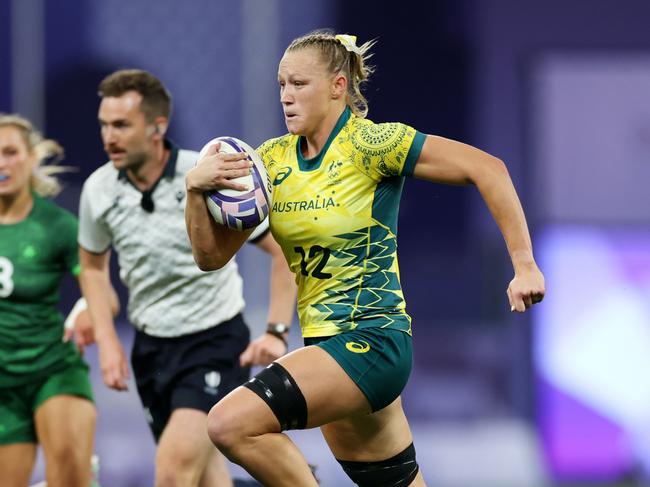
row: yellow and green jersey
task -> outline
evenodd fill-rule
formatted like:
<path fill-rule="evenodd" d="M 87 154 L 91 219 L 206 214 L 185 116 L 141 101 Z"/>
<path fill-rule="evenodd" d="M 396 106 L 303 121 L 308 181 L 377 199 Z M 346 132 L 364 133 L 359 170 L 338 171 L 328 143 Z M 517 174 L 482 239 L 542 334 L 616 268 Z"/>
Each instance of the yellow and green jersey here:
<path fill-rule="evenodd" d="M 34 194 L 34 205 L 28 217 L 18 223 L 0 225 L 0 388 L 21 385 L 32 382 L 37 378 L 47 376 L 64 368 L 70 363 L 80 359 L 73 343 L 63 343 L 63 317 L 57 308 L 61 283 L 64 275 L 69 272 L 78 276 L 79 270 L 77 239 L 77 219 L 69 212 L 49 201 Z"/>
<path fill-rule="evenodd" d="M 397 217 L 404 176 L 411 175 L 425 139 L 423 134 L 401 123 L 375 123 L 355 116 L 346 108 L 321 153 L 313 159 L 303 159 L 300 148 L 300 137 L 290 134 L 265 142 L 258 150 L 266 165 L 272 185 L 271 229 L 297 279 L 298 287 L 298 312 L 304 337 L 329 336 L 357 328 L 372 327 L 389 327 L 410 333 L 410 318 L 406 313 L 397 260 Z"/>

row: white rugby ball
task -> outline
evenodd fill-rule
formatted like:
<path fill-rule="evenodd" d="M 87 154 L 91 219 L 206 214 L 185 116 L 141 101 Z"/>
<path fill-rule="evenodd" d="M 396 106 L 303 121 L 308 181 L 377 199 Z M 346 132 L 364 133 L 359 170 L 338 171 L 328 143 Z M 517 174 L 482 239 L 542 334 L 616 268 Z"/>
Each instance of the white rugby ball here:
<path fill-rule="evenodd" d="M 234 137 L 222 136 L 211 140 L 200 150 L 199 161 L 210 147 L 219 142 L 221 143 L 219 153 L 236 153 L 247 152 L 249 160 L 253 162 L 250 175 L 234 179 L 231 181 L 247 185 L 249 190 L 241 191 L 230 189 L 213 190 L 204 194 L 208 208 L 216 222 L 233 229 L 241 231 L 253 228 L 262 222 L 268 215 L 271 204 L 271 184 L 263 162 L 258 153 L 246 143 Z"/>

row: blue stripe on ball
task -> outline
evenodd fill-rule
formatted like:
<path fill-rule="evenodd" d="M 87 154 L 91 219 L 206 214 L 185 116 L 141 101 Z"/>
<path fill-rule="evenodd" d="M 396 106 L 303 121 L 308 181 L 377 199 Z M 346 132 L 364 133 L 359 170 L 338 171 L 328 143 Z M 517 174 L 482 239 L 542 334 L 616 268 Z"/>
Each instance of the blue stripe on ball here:
<path fill-rule="evenodd" d="M 224 212 L 225 215 L 227 219 L 227 226 L 236 229 L 239 227 L 238 223 L 238 219 Z"/>
<path fill-rule="evenodd" d="M 240 212 L 247 211 L 255 208 L 258 201 L 254 198 L 239 203 L 238 208 Z"/>

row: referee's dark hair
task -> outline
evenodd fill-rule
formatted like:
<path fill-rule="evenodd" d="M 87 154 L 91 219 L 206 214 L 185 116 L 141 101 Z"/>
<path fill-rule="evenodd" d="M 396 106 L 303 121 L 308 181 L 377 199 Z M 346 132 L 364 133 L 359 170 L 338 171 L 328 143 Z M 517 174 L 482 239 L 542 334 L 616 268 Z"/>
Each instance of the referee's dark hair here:
<path fill-rule="evenodd" d="M 153 122 L 156 117 L 162 116 L 169 119 L 171 114 L 171 96 L 169 92 L 160 80 L 152 74 L 146 71 L 137 69 L 123 69 L 114 72 L 103 79 L 99 86 L 98 95 L 103 98 L 108 97 L 119 97 L 130 91 L 134 91 L 138 93 L 142 96 L 141 109 L 148 122 Z"/>

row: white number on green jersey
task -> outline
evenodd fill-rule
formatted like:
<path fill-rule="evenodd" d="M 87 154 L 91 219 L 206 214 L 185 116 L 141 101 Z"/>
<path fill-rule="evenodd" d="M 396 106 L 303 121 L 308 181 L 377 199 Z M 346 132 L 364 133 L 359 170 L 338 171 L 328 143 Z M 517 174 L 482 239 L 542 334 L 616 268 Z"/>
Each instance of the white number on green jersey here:
<path fill-rule="evenodd" d="M 10 296 L 14 288 L 14 283 L 12 279 L 14 268 L 12 262 L 8 258 L 4 257 L 0 257 L 0 298 L 6 298 Z"/>

